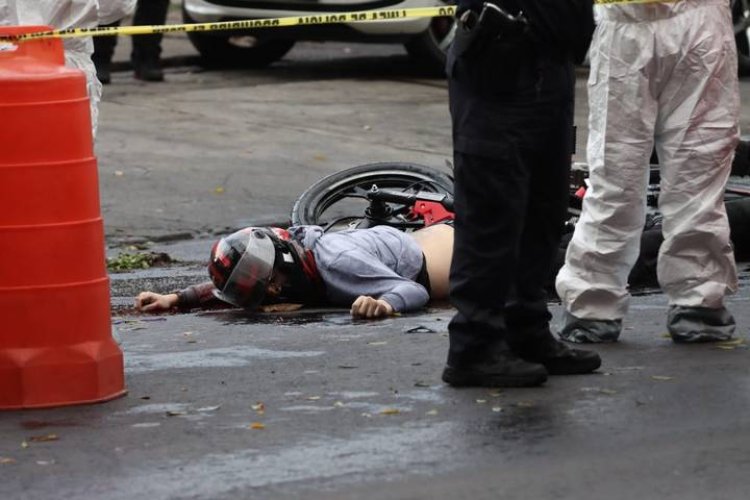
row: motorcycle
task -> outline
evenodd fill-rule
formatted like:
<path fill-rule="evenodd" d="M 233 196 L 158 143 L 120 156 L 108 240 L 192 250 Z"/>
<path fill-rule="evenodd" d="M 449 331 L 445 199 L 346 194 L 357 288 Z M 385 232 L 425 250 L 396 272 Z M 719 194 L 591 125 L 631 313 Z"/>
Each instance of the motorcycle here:
<path fill-rule="evenodd" d="M 359 165 L 327 176 L 314 183 L 299 196 L 292 209 L 291 220 L 293 225 L 320 225 L 326 232 L 386 225 L 405 231 L 412 231 L 454 218 L 453 193 L 453 176 L 449 173 L 420 164 L 395 162 Z M 647 194 L 647 213 L 641 241 L 641 252 L 629 279 L 631 285 L 653 285 L 656 281 L 656 266 L 659 247 L 663 239 L 661 232 L 661 216 L 658 210 L 659 188 L 659 165 L 652 163 Z M 731 182 L 726 186 L 725 199 L 736 259 L 743 262 L 750 260 L 750 184 L 740 182 Z M 565 250 L 581 212 L 582 202 L 587 188 L 588 168 L 585 163 L 572 163 L 570 176 L 568 214 L 556 268 L 562 265 Z M 740 142 L 732 174 L 749 175 L 750 142 Z"/>
<path fill-rule="evenodd" d="M 329 231 L 387 225 L 403 230 L 414 230 L 453 218 L 453 175 L 434 168 L 413 163 L 392 162 L 368 164 L 352 167 L 324 177 L 306 189 L 297 199 L 292 209 L 291 220 L 293 225 L 318 225 Z M 568 225 L 573 227 L 580 213 L 587 186 L 588 168 L 586 164 L 575 162 L 571 167 L 569 190 Z M 659 177 L 659 164 L 652 164 L 647 194 L 648 220 L 658 219 Z M 725 189 L 725 201 L 750 200 L 750 185 L 730 182 Z M 741 168 L 733 166 L 733 173 Z"/>

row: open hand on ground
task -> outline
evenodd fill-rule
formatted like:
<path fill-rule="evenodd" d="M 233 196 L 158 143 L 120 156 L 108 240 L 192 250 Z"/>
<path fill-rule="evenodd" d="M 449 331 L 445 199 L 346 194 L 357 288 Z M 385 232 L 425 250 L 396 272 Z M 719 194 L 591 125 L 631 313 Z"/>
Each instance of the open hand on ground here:
<path fill-rule="evenodd" d="M 164 295 L 148 291 L 143 292 L 139 293 L 135 300 L 135 305 L 136 309 L 142 312 L 147 312 L 151 313 L 168 311 L 177 306 L 178 294 L 168 294 Z"/>
<path fill-rule="evenodd" d="M 353 317 L 364 318 L 379 318 L 392 315 L 394 311 L 392 306 L 384 300 L 378 299 L 368 296 L 359 296 L 353 303 L 351 309 L 351 313 Z"/>

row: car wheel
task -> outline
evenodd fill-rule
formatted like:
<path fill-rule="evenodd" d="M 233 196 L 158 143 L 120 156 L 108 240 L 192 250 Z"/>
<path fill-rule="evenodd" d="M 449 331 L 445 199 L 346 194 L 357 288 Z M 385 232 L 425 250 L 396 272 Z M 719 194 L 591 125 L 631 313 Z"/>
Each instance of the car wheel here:
<path fill-rule="evenodd" d="M 455 35 L 456 25 L 455 18 L 450 16 L 432 18 L 429 28 L 424 32 L 408 41 L 405 45 L 407 51 L 411 57 L 426 69 L 432 73 L 444 75 L 447 51 L 453 41 Z M 443 2 L 447 4 L 452 4 L 455 2 Z"/>
<path fill-rule="evenodd" d="M 230 67 L 261 68 L 281 59 L 294 46 L 295 40 L 275 39 L 264 39 L 253 36 L 248 32 L 246 35 L 213 33 L 189 32 L 187 34 L 190 41 L 200 54 L 203 64 L 207 66 Z M 183 8 L 183 19 L 186 24 L 195 23 Z"/>
<path fill-rule="evenodd" d="M 734 30 L 738 56 L 738 70 L 739 76 L 750 76 L 750 40 L 748 36 L 748 28 L 750 28 L 750 0 L 734 0 L 732 10 L 733 16 Z"/>

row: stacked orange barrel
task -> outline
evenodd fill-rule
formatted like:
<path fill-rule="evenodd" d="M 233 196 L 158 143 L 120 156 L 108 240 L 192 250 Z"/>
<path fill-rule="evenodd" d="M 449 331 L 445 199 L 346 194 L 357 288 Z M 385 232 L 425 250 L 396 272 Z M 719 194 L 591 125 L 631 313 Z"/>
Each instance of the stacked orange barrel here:
<path fill-rule="evenodd" d="M 0 40 L 0 409 L 34 408 L 107 401 L 125 393 L 122 352 L 111 335 L 109 281 L 106 270 L 103 224 L 100 212 L 97 167 L 93 146 L 90 112 L 85 76 L 82 72 L 65 67 L 62 43 L 58 38 L 14 43 Z M 0 38 L 28 32 L 46 31 L 49 27 L 1 27 Z"/>

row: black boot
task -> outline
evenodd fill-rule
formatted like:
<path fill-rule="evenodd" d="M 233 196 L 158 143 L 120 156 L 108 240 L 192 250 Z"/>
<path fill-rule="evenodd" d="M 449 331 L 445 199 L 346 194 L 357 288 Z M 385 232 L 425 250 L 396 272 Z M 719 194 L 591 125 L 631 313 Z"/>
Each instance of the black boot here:
<path fill-rule="evenodd" d="M 509 335 L 508 342 L 513 351 L 524 360 L 531 363 L 538 363 L 544 366 L 551 375 L 560 375 L 583 374 L 592 372 L 601 366 L 601 358 L 596 352 L 571 348 L 564 343 L 556 339 L 547 328 L 538 332 L 533 333 Z"/>
<path fill-rule="evenodd" d="M 132 45 L 131 60 L 135 70 L 134 75 L 136 79 L 152 82 L 157 82 L 165 80 L 161 62 L 161 45 L 163 34 L 158 33 L 146 35 L 132 36 Z M 164 25 L 167 18 L 170 0 L 149 0 L 147 1 L 138 1 L 133 17 L 133 25 Z"/>
<path fill-rule="evenodd" d="M 102 60 L 98 61 L 94 59 L 96 70 L 97 79 L 103 84 L 106 85 L 111 83 L 111 62 Z"/>
<path fill-rule="evenodd" d="M 515 355 L 503 341 L 492 347 L 489 352 L 470 359 L 465 359 L 465 356 L 458 357 L 449 355 L 448 362 L 442 374 L 442 380 L 448 384 L 455 387 L 473 386 L 478 387 L 531 387 L 543 384 L 547 378 L 547 370 L 540 364 L 528 362 Z"/>
<path fill-rule="evenodd" d="M 92 55 L 92 60 L 95 66 L 98 80 L 103 84 L 107 84 L 111 83 L 111 65 L 117 42 L 117 36 L 99 36 L 93 37 L 94 51 Z M 120 25 L 120 21 L 107 25 L 101 27 L 116 27 Z"/>
<path fill-rule="evenodd" d="M 135 79 L 151 82 L 160 82 L 164 80 L 164 75 L 159 58 L 144 58 L 144 59 L 133 60 L 134 72 Z"/>

